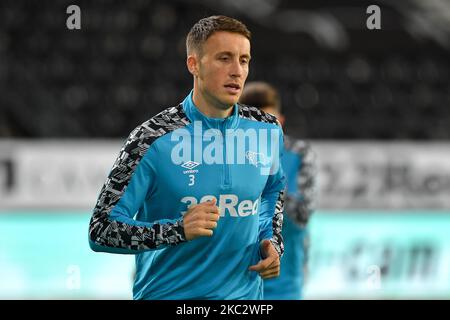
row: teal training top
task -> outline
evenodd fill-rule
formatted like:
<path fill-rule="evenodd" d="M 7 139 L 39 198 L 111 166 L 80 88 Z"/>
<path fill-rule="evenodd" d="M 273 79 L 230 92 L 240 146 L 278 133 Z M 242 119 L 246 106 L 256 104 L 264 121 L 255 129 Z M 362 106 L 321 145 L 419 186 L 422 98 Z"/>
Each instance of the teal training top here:
<path fill-rule="evenodd" d="M 262 280 L 257 272 L 248 270 L 249 266 L 256 264 L 261 259 L 260 240 L 269 239 L 281 257 L 284 251 L 281 233 L 285 177 L 277 159 L 281 159 L 283 148 L 283 134 L 276 118 L 255 108 L 239 104 L 234 105 L 232 115 L 223 119 L 205 117 L 194 105 L 191 92 L 180 105 L 166 109 L 135 129 L 125 143 L 99 195 L 89 226 L 89 243 L 92 250 L 113 253 L 136 254 L 136 268 L 133 292 L 134 299 L 262 299 Z M 221 216 L 212 237 L 202 237 L 186 242 L 182 218 L 189 206 L 216 198 Z M 237 139 L 240 134 L 245 139 Z"/>

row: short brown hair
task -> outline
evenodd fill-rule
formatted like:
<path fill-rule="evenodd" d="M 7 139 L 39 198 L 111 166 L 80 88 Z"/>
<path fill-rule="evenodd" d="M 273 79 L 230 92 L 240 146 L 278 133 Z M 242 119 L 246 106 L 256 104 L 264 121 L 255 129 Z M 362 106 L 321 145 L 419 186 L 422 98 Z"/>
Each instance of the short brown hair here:
<path fill-rule="evenodd" d="M 240 103 L 244 104 L 258 108 L 273 107 L 280 111 L 281 105 L 279 95 L 276 89 L 272 86 L 265 82 L 259 81 L 253 81 L 255 82 L 250 82 L 245 85 L 243 92 L 240 98 Z"/>
<path fill-rule="evenodd" d="M 243 23 L 235 19 L 221 15 L 216 16 L 212 16 L 199 20 L 191 29 L 187 36 L 186 45 L 187 55 L 191 54 L 194 50 L 201 53 L 202 46 L 206 41 L 214 32 L 223 31 L 231 32 L 240 34 L 246 37 L 250 42 L 251 38 L 251 33 Z"/>

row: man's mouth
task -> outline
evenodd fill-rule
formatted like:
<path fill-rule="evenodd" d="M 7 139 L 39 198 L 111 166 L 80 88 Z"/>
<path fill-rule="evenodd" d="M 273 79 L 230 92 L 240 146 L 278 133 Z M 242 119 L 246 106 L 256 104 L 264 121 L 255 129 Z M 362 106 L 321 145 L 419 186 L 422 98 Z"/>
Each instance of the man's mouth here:
<path fill-rule="evenodd" d="M 224 85 L 224 86 L 227 90 L 229 92 L 235 94 L 239 92 L 241 88 L 241 86 L 239 84 L 232 83 L 228 84 Z"/>

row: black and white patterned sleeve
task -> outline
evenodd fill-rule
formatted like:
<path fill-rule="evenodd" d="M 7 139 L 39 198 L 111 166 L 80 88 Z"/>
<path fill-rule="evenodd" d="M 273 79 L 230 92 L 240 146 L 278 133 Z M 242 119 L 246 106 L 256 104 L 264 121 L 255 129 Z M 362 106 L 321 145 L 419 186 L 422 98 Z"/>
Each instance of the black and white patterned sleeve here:
<path fill-rule="evenodd" d="M 279 194 L 278 198 L 276 202 L 274 216 L 272 221 L 272 225 L 273 233 L 272 237 L 270 240 L 272 244 L 276 250 L 279 256 L 282 257 L 284 253 L 284 241 L 282 235 L 283 218 L 284 204 L 285 190 L 281 190 Z"/>
<path fill-rule="evenodd" d="M 153 250 L 168 246 L 173 246 L 185 241 L 184 228 L 182 219 L 166 220 L 162 223 L 157 221 L 151 222 L 135 221 L 133 217 L 142 205 L 153 182 L 151 166 L 151 160 L 145 158 L 153 142 L 162 135 L 186 123 L 180 120 L 180 111 L 176 108 L 171 108 L 157 115 L 134 130 L 130 135 L 120 152 L 118 157 L 101 190 L 89 226 L 89 243 L 92 250 L 113 253 L 134 254 L 149 250 Z"/>
<path fill-rule="evenodd" d="M 291 141 L 287 148 L 299 155 L 301 163 L 296 177 L 298 190 L 296 194 L 288 194 L 285 198 L 285 212 L 296 224 L 302 227 L 306 226 L 310 217 L 314 211 L 316 196 L 316 181 L 317 171 L 315 155 L 309 143 L 299 140 Z"/>

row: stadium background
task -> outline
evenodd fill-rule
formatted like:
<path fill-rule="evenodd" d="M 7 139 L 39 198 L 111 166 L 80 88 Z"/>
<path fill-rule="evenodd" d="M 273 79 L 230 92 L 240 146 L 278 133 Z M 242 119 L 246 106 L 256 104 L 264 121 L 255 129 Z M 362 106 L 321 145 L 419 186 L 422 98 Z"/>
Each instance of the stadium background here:
<path fill-rule="evenodd" d="M 192 80 L 185 67 L 185 34 L 198 19 L 213 14 L 224 14 L 243 20 L 253 33 L 250 80 L 266 80 L 280 90 L 287 120 L 286 133 L 312 141 L 318 163 L 318 209 L 311 221 L 310 251 L 305 294 L 306 299 L 355 299 L 450 298 L 450 107 L 449 55 L 450 47 L 450 0 L 407 1 L 283 1 L 279 0 L 167 1 L 0 1 L 0 298 L 9 299 L 131 298 L 134 257 L 92 253 L 87 242 L 88 221 L 98 193 L 123 141 L 133 128 L 164 108 L 179 103 L 191 88 Z M 66 9 L 71 3 L 81 7 L 81 30 L 68 30 Z M 366 9 L 372 3 L 381 7 L 381 30 L 368 30 Z"/>

